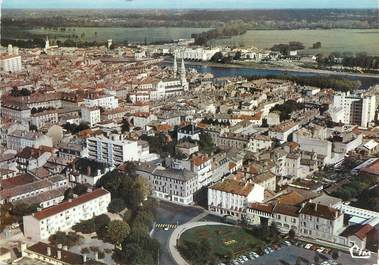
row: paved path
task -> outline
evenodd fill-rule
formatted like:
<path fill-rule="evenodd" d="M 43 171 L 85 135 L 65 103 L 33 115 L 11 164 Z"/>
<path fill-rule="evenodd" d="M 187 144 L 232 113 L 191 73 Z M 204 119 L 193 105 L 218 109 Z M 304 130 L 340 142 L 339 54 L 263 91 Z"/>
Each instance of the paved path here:
<path fill-rule="evenodd" d="M 197 222 L 201 220 L 202 218 L 206 217 L 209 213 L 208 211 L 204 211 L 204 212 L 196 216 L 186 223 L 188 223 Z"/>
<path fill-rule="evenodd" d="M 169 240 L 169 249 L 172 259 L 179 265 L 190 265 L 180 254 L 177 248 L 177 244 L 178 240 L 183 233 L 184 232 L 195 227 L 203 226 L 216 225 L 221 225 L 230 226 L 232 225 L 215 222 L 188 222 L 184 224 L 177 227 L 172 233 Z M 198 215 L 201 216 L 202 214 Z M 202 217 L 198 218 L 201 219 Z"/>

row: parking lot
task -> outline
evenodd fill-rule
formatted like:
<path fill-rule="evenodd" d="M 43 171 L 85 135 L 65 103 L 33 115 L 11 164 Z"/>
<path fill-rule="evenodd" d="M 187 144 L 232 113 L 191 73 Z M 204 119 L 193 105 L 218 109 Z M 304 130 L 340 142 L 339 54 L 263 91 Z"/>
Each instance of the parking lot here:
<path fill-rule="evenodd" d="M 234 259 L 231 264 L 236 265 L 244 264 L 245 265 L 283 265 L 288 264 L 292 265 L 296 263 L 299 257 L 300 257 L 302 265 L 314 264 L 316 253 L 319 257 L 319 264 L 324 265 L 335 265 L 339 264 L 348 265 L 372 265 L 376 263 L 376 259 L 377 255 L 373 254 L 370 259 L 353 259 L 350 254 L 339 251 L 339 256 L 337 260 L 333 260 L 331 254 L 320 253 L 323 248 L 318 247 L 317 249 L 313 248 L 316 246 L 312 245 L 312 250 L 304 248 L 305 246 L 308 248 L 307 244 L 299 246 L 292 245 L 288 246 L 283 244 L 276 250 L 269 246 L 264 249 L 264 253 L 259 257 L 254 256 L 248 253 Z"/>

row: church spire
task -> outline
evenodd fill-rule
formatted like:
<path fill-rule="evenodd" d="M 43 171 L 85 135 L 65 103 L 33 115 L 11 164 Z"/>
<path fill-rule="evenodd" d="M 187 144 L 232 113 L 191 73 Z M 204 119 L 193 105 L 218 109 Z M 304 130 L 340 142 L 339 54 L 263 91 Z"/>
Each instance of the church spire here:
<path fill-rule="evenodd" d="M 182 57 L 181 68 L 180 74 L 181 76 L 181 80 L 182 82 L 186 81 L 186 72 L 184 60 Z"/>
<path fill-rule="evenodd" d="M 178 70 L 177 64 L 177 60 L 176 53 L 174 53 L 174 59 L 173 70 L 174 78 L 176 78 Z"/>

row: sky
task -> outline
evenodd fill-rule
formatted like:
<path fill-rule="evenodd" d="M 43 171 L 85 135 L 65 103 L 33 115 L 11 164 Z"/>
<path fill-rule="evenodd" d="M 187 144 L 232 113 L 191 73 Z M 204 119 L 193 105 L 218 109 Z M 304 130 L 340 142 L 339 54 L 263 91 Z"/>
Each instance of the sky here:
<path fill-rule="evenodd" d="M 300 8 L 379 8 L 379 0 L 3 0 L 3 8 L 88 8 L 100 8 L 153 9 L 166 9 L 209 8 L 233 8 L 244 9 L 242 8 L 271 9 Z"/>

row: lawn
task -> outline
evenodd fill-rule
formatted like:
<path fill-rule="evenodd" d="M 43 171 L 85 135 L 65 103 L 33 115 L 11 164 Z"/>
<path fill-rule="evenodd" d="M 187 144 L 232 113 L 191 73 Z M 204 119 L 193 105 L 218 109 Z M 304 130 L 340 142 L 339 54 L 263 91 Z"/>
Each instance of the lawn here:
<path fill-rule="evenodd" d="M 214 225 L 212 226 L 208 226 L 196 227 L 186 231 L 181 235 L 180 240 L 183 241 L 188 241 L 197 242 L 203 239 L 209 240 L 210 245 L 212 249 L 216 255 L 221 257 L 226 255 L 231 252 L 235 255 L 242 254 L 264 243 L 254 236 L 251 231 L 241 228 L 232 226 Z"/>

